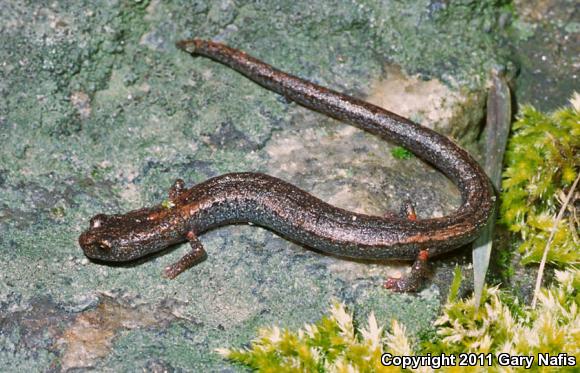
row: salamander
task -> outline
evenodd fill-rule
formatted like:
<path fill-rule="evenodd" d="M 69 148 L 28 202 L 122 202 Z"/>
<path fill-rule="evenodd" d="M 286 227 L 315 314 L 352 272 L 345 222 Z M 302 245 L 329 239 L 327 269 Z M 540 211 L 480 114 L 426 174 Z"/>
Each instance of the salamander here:
<path fill-rule="evenodd" d="M 462 199 L 461 206 L 449 215 L 437 218 L 417 219 L 412 203 L 404 203 L 402 213 L 374 216 L 348 211 L 334 206 L 285 181 L 265 174 L 248 172 L 223 174 L 186 189 L 184 180 L 178 179 L 169 190 L 167 203 L 122 214 L 107 215 L 99 213 L 90 220 L 89 228 L 80 235 L 79 244 L 88 258 L 110 262 L 122 262 L 134 260 L 182 242 L 189 242 L 191 249 L 179 260 L 165 269 L 165 275 L 171 279 L 201 261 L 207 256 L 198 236 L 209 230 L 226 225 L 240 223 L 251 223 L 264 227 L 304 246 L 342 257 L 375 260 L 415 260 L 414 269 L 408 278 L 388 279 L 385 286 L 395 290 L 412 290 L 417 288 L 428 257 L 435 257 L 473 241 L 492 215 L 495 203 L 495 194 L 488 178 L 477 162 L 464 150 L 446 137 L 396 114 L 356 98 L 332 90 L 283 72 L 241 51 L 216 42 L 198 39 L 178 41 L 177 47 L 194 56 L 207 57 L 237 71 L 267 89 L 275 92 L 303 106 L 348 123 L 406 148 L 441 171 L 457 185 Z"/>

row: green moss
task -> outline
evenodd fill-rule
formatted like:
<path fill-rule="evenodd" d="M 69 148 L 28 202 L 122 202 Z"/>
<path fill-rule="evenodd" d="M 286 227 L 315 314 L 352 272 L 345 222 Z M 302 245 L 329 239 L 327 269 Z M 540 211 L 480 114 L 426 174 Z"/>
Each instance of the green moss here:
<path fill-rule="evenodd" d="M 66 211 L 64 207 L 60 206 L 58 206 L 51 209 L 51 215 L 56 218 L 61 218 L 65 216 L 66 215 Z"/>
<path fill-rule="evenodd" d="M 413 157 L 413 154 L 408 150 L 402 147 L 398 146 L 396 147 L 395 147 L 391 150 L 391 154 L 394 158 L 402 160 L 409 159 Z"/>
<path fill-rule="evenodd" d="M 380 362 L 381 353 L 388 352 L 397 355 L 405 355 L 411 353 L 409 340 L 406 336 L 405 328 L 394 320 L 391 325 L 390 332 L 384 332 L 384 327 L 378 325 L 375 316 L 371 312 L 366 326 L 362 328 L 355 328 L 352 315 L 346 311 L 344 305 L 336 303 L 330 308 L 330 314 L 315 324 L 307 324 L 296 332 L 276 327 L 262 328 L 249 349 L 217 349 L 221 355 L 231 360 L 263 372 L 293 372 L 297 371 L 314 372 L 339 371 L 375 371 L 383 368 Z"/>
<path fill-rule="evenodd" d="M 449 290 L 448 301 L 452 302 L 456 300 L 458 296 L 461 283 L 462 274 L 461 273 L 461 268 L 458 266 L 456 266 L 454 272 L 454 277 Z"/>
<path fill-rule="evenodd" d="M 487 282 L 489 284 L 500 284 L 509 282 L 513 277 L 516 272 L 516 266 L 517 261 L 514 261 L 514 255 L 518 246 L 516 243 L 510 242 L 505 250 L 493 250 L 491 255 L 492 255 L 491 261 L 496 269 L 488 273 Z M 501 232 L 502 236 L 495 242 L 500 242 L 505 236 L 507 232 Z"/>
<path fill-rule="evenodd" d="M 169 200 L 165 199 L 161 204 L 162 207 L 166 209 L 170 209 L 176 206 L 175 205 L 171 200 Z"/>
<path fill-rule="evenodd" d="M 501 220 L 510 230 L 519 234 L 522 240 L 518 250 L 523 254 L 523 263 L 539 262 L 561 205 L 563 193 L 570 187 L 576 177 L 580 163 L 580 112 L 574 107 L 563 108 L 550 114 L 544 114 L 529 106 L 523 108 L 520 117 L 513 126 L 513 132 L 506 154 L 507 167 L 504 173 L 501 213 Z M 571 218 L 564 218 L 558 225 L 547 260 L 554 264 L 579 263 L 579 258 L 577 236 L 578 222 Z"/>
<path fill-rule="evenodd" d="M 577 326 L 580 321 L 580 315 L 577 308 L 579 297 L 577 286 L 580 280 L 580 269 L 571 269 L 556 272 L 557 285 L 542 291 L 538 308 L 534 310 L 522 305 L 507 292 L 494 287 L 485 289 L 483 297 L 484 305 L 476 312 L 474 307 L 473 298 L 448 304 L 444 307 L 443 314 L 435 323 L 440 340 L 438 344 L 447 353 L 471 352 L 508 352 L 514 355 L 532 355 L 542 352 L 556 355 L 563 352 L 576 356 L 576 360 L 580 355 L 580 336 L 577 331 Z"/>
<path fill-rule="evenodd" d="M 355 328 L 352 317 L 341 304 L 335 304 L 331 307 L 330 314 L 315 324 L 307 324 L 296 332 L 275 327 L 261 329 L 259 335 L 247 349 L 217 349 L 218 353 L 230 360 L 262 372 L 283 372 L 298 371 L 331 372 L 362 371 L 366 372 L 383 371 L 387 368 L 380 364 L 381 354 L 388 352 L 394 355 L 458 354 L 467 352 L 520 355 L 534 355 L 541 352 L 555 355 L 564 352 L 580 360 L 580 336 L 578 332 L 580 317 L 577 306 L 579 301 L 580 270 L 556 271 L 557 284 L 541 292 L 538 309 L 534 310 L 522 305 L 507 292 L 495 287 L 485 289 L 482 298 L 482 307 L 476 311 L 474 298 L 455 300 L 461 279 L 460 271 L 456 270 L 449 302 L 444 306 L 442 314 L 435 322 L 436 331 L 428 336 L 431 341 L 417 345 L 408 337 L 404 326 L 393 320 L 389 332 L 377 323 L 374 314 L 370 314 L 366 327 Z M 496 360 L 490 368 L 494 371 L 502 371 Z M 458 367 L 447 367 L 443 370 L 452 370 Z M 524 371 L 524 367 L 512 369 Z"/>

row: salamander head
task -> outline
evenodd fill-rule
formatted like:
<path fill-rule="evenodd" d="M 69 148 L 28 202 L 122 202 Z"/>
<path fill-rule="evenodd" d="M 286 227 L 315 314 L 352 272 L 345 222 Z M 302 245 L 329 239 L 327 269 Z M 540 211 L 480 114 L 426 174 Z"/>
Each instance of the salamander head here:
<path fill-rule="evenodd" d="M 175 243 L 181 241 L 179 227 L 167 220 L 172 218 L 160 208 L 133 211 L 123 215 L 110 215 L 100 214 L 93 217 L 90 222 L 90 227 L 79 236 L 79 244 L 88 258 L 106 261 L 121 262 L 133 260 L 161 250 Z"/>

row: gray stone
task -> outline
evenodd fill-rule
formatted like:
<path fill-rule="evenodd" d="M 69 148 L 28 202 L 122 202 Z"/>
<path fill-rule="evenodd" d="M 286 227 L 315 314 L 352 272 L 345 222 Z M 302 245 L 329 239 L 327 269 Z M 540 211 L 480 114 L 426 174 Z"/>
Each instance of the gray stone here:
<path fill-rule="evenodd" d="M 320 319 L 335 298 L 347 303 L 362 320 L 372 310 L 383 324 L 396 317 L 413 333 L 429 329 L 450 276 L 448 271 L 436 271 L 435 284 L 418 295 L 394 295 L 379 287 L 387 274 L 407 267 L 346 261 L 304 249 L 254 225 L 224 227 L 201 236 L 209 259 L 171 281 L 161 277 L 162 269 L 181 255 L 185 245 L 140 262 L 118 266 L 83 261 L 77 238 L 95 213 L 118 213 L 162 201 L 175 178 L 182 178 L 190 185 L 228 171 L 261 171 L 281 177 L 340 207 L 375 214 L 399 209 L 401 200 L 412 195 L 421 217 L 444 215 L 458 205 L 458 193 L 448 180 L 418 159 L 397 160 L 389 153 L 392 145 L 285 100 L 212 61 L 187 55 L 173 47 L 176 40 L 195 36 L 219 39 L 244 50 L 279 68 L 327 86 L 383 105 L 398 97 L 408 97 L 405 115 L 455 137 L 473 150 L 483 107 L 487 67 L 504 63 L 497 42 L 501 28 L 493 22 L 506 11 L 494 8 L 495 1 L 468 2 L 400 1 L 319 2 L 181 1 L 63 1 L 26 3 L 10 0 L 0 2 L 0 295 L 0 368 L 23 371 L 80 369 L 174 371 L 231 370 L 232 366 L 213 352 L 216 347 L 241 347 L 254 337 L 259 326 L 275 324 L 291 328 Z M 408 88 L 408 92 L 383 92 L 394 84 Z M 396 74 L 388 73 L 395 65 L 403 69 Z"/>

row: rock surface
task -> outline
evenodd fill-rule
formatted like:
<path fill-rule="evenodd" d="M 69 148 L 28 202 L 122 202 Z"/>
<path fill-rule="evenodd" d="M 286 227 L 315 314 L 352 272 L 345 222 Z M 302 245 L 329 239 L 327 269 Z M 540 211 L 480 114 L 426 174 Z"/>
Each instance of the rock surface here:
<path fill-rule="evenodd" d="M 569 104 L 569 100 L 574 92 L 580 90 L 580 22 L 577 2 L 569 0 L 543 0 L 521 1 L 515 1 L 519 17 L 514 26 L 515 32 L 512 41 L 512 47 L 515 53 L 513 57 L 520 69 L 516 84 L 518 103 L 523 104 L 531 104 L 543 111 L 550 111 Z"/>
<path fill-rule="evenodd" d="M 468 250 L 439 262 L 433 283 L 417 295 L 394 295 L 379 287 L 385 275 L 406 267 L 346 261 L 309 251 L 258 227 L 239 225 L 216 230 L 201 236 L 209 259 L 170 282 L 161 277 L 161 269 L 178 258 L 185 246 L 131 265 L 110 266 L 87 261 L 76 241 L 94 213 L 117 213 L 162 201 L 174 179 L 183 178 L 190 185 L 229 171 L 260 171 L 281 177 L 340 207 L 377 215 L 399 209 L 401 201 L 412 196 L 420 217 L 443 216 L 459 204 L 457 190 L 442 175 L 417 159 L 397 160 L 391 154 L 392 145 L 285 100 L 210 60 L 190 57 L 173 47 L 176 40 L 197 36 L 228 42 L 286 71 L 384 106 L 399 100 L 391 109 L 452 136 L 472 150 L 483 117 L 487 71 L 505 60 L 498 42 L 509 13 L 494 1 L 420 1 L 284 2 L 214 1 L 77 1 L 25 2 L 11 0 L 0 2 L 0 343 L 0 367 L 21 371 L 85 369 L 118 371 L 229 370 L 234 368 L 212 351 L 216 348 L 243 346 L 262 325 L 275 324 L 292 328 L 319 319 L 334 298 L 347 303 L 362 320 L 373 310 L 382 323 L 397 317 L 412 333 L 428 331 L 457 260 L 464 263 Z"/>

